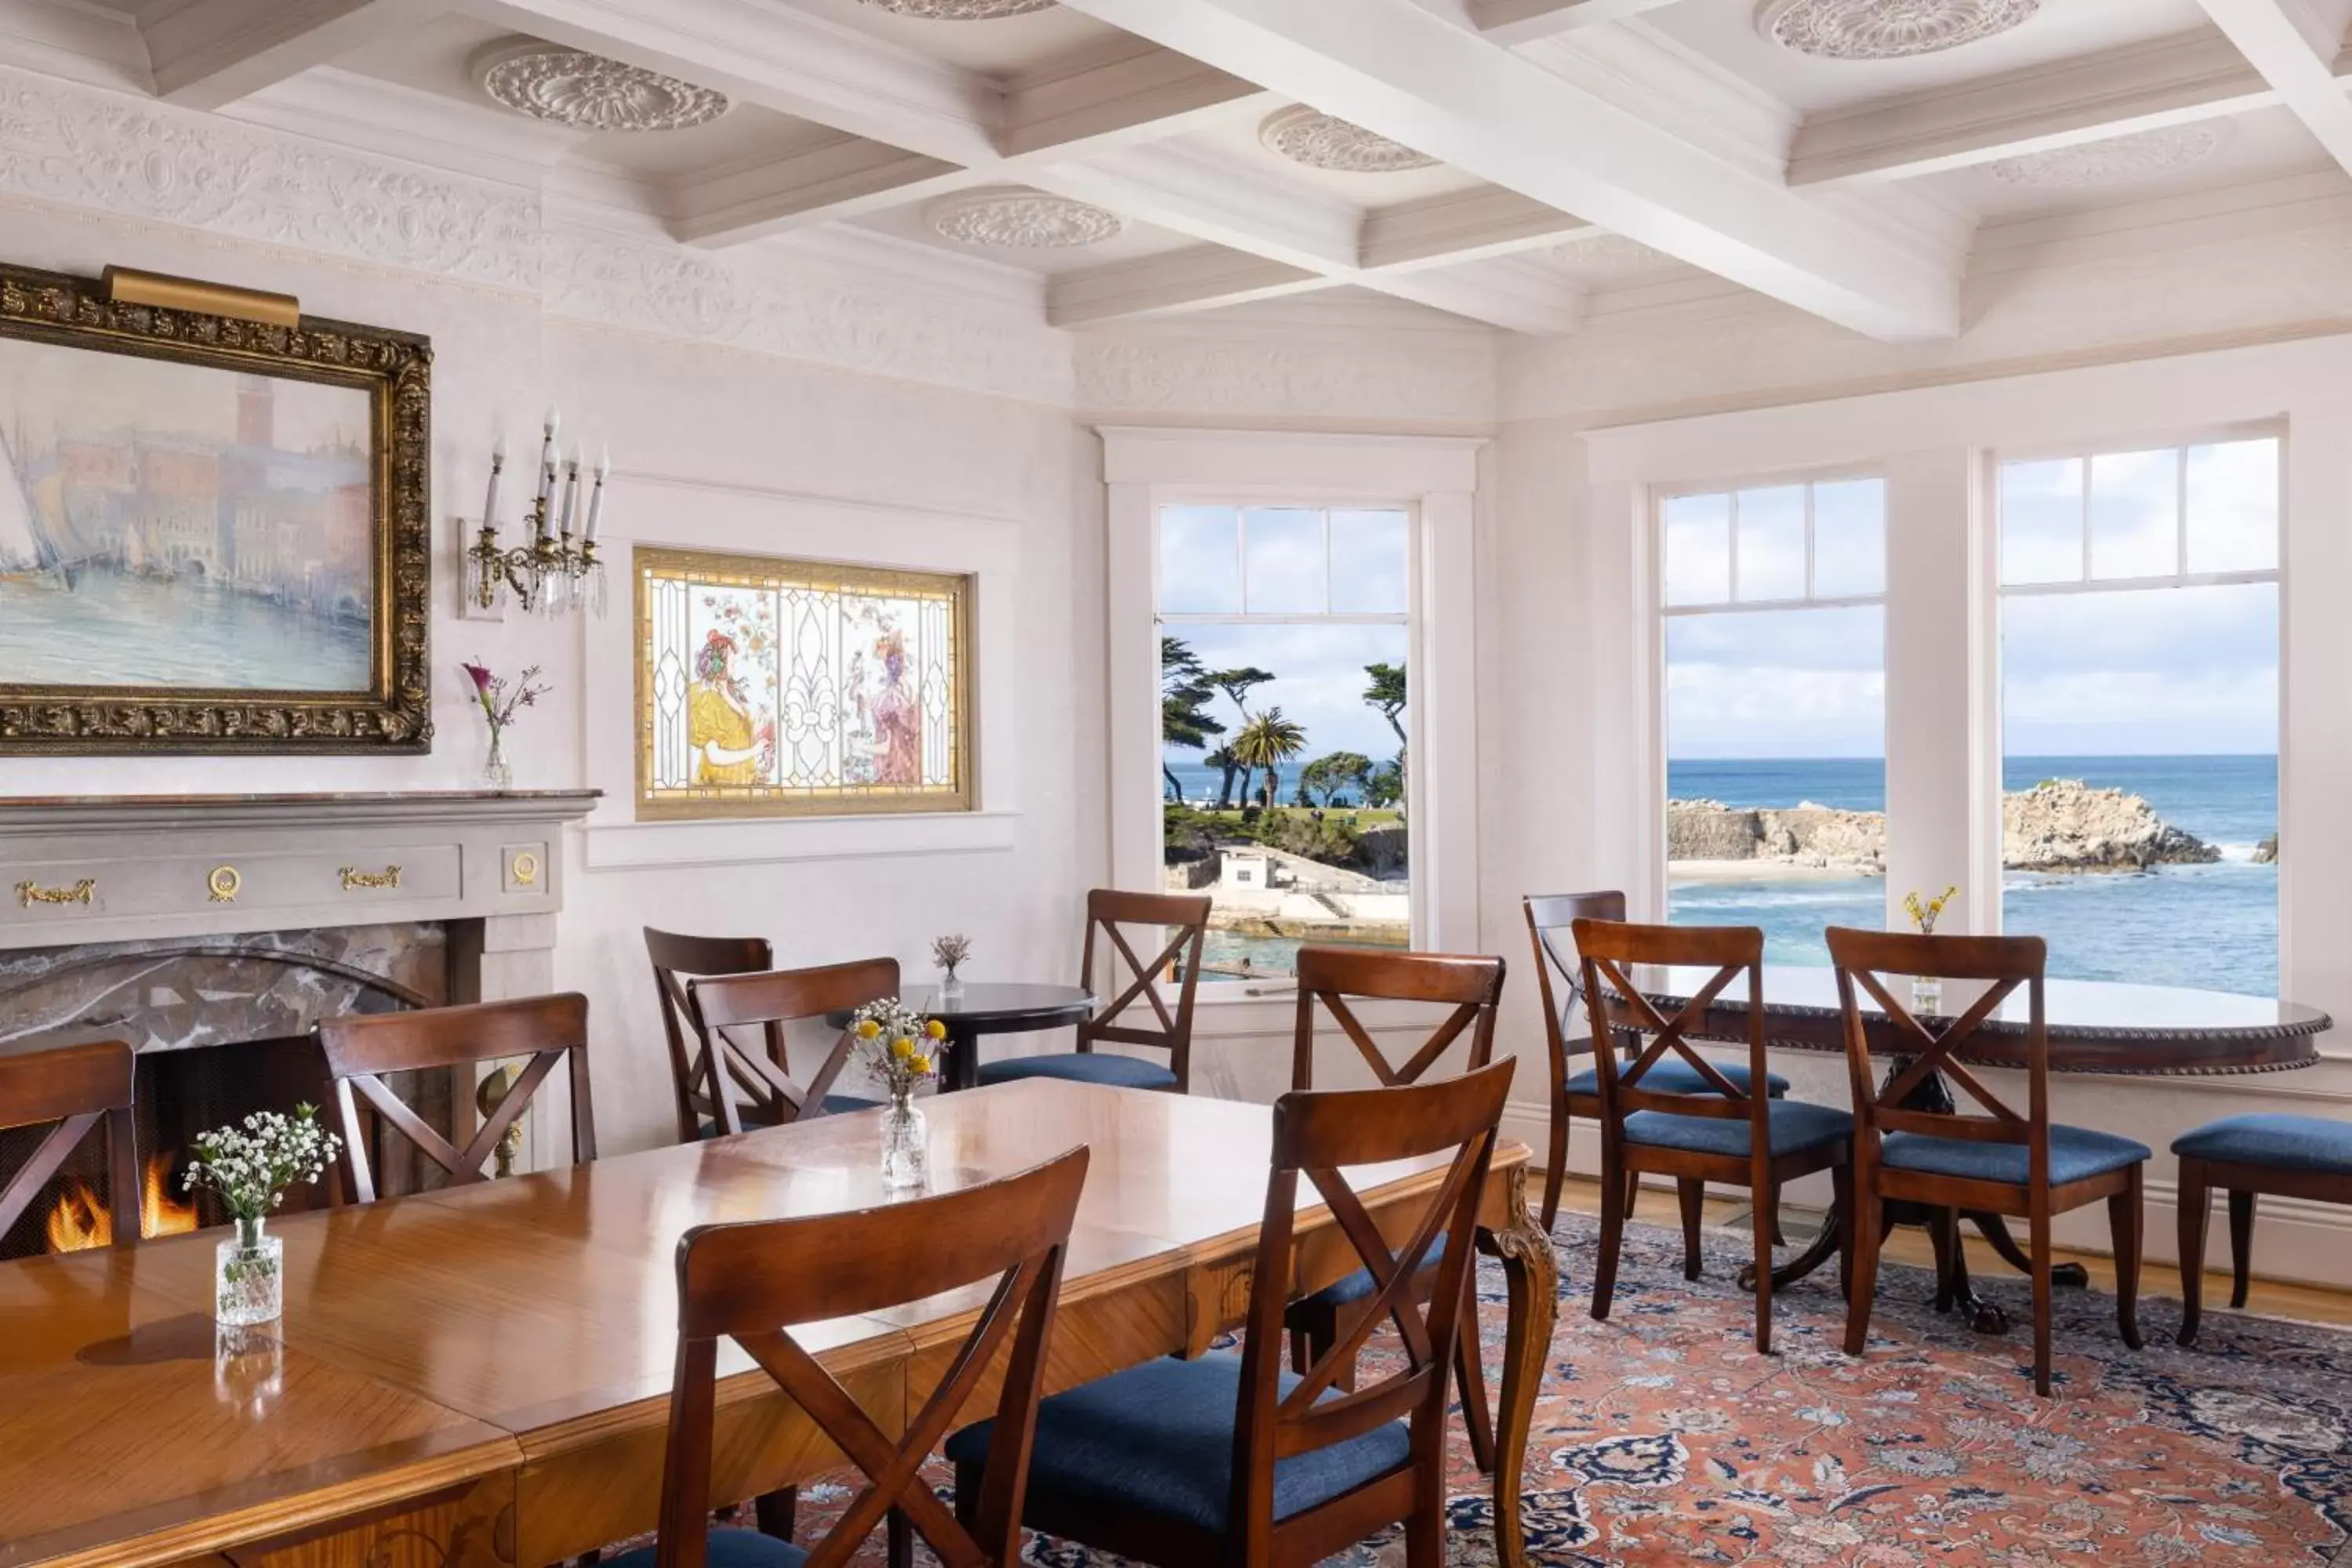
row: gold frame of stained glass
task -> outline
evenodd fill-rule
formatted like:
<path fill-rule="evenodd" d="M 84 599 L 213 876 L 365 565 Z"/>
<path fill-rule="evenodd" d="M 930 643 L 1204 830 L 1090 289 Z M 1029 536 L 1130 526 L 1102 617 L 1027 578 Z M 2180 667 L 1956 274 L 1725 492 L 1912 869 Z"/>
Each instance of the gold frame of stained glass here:
<path fill-rule="evenodd" d="M 976 583 L 971 575 L 889 569 L 789 557 L 751 555 L 667 547 L 637 547 L 632 557 L 635 692 L 635 816 L 649 821 L 966 812 L 974 809 L 973 612 Z M 945 603 L 952 659 L 946 716 L 951 776 L 946 784 L 657 784 L 657 650 L 654 584 L 657 579 L 726 587 L 842 594 L 877 593 Z"/>

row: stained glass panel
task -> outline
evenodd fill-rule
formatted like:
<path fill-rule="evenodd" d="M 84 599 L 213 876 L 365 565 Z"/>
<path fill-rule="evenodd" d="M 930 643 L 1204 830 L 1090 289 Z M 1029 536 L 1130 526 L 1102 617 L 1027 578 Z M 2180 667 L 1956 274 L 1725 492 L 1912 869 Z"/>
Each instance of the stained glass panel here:
<path fill-rule="evenodd" d="M 785 559 L 643 548 L 635 552 L 639 818 L 971 810 L 970 577 L 889 571 Z"/>

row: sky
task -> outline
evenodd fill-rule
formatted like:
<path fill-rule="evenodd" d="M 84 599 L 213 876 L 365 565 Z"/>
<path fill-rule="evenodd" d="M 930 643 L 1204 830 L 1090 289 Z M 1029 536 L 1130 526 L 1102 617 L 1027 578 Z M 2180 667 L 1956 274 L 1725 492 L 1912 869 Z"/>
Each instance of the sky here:
<path fill-rule="evenodd" d="M 1160 512 L 1160 600 L 1165 634 L 1181 637 L 1210 669 L 1255 666 L 1278 678 L 1250 691 L 1246 701 L 1253 713 L 1275 707 L 1307 729 L 1307 745 L 1300 763 L 1337 751 L 1353 751 L 1377 760 L 1394 755 L 1397 740 L 1384 719 L 1362 701 L 1368 663 L 1405 663 L 1409 641 L 1402 617 L 1409 606 L 1408 516 L 1403 511 L 1260 508 L 1170 507 Z M 1385 616 L 1394 619 L 1370 623 L 1318 619 L 1271 624 L 1184 620 L 1185 615 L 1233 615 Z M 1234 734 L 1241 725 L 1240 710 L 1220 692 L 1208 708 Z M 1171 762 L 1198 762 L 1201 752 L 1169 749 Z"/>
<path fill-rule="evenodd" d="M 2278 585 L 2269 583 L 2099 591 L 2101 579 L 2266 569 L 2277 564 L 2276 442 L 2263 440 L 2053 462 L 2003 464 L 2000 478 L 2003 579 L 2010 584 L 2087 583 L 2084 593 L 2003 595 L 2000 612 L 2004 750 L 2013 755 L 2158 755 L 2275 752 L 2278 734 Z M 1667 752 L 1675 759 L 1885 755 L 1884 606 L 1872 605 L 1674 616 L 1666 623 Z M 1749 600 L 1796 596 L 1804 581 L 1801 489 L 1744 492 L 1739 509 L 1738 596 Z M 1664 508 L 1669 604 L 1735 603 L 1725 497 L 1671 500 Z M 1842 497 L 1839 547 L 1822 523 L 1833 509 L 1818 500 L 1814 592 L 1819 597 L 1877 590 L 1884 549 L 1857 521 L 1875 501 L 1858 492 Z"/>
<path fill-rule="evenodd" d="M 15 340 L 0 340 L 0 430 L 14 443 L 20 432 L 34 454 L 47 450 L 61 432 L 96 436 L 131 426 L 153 434 L 229 441 L 236 435 L 238 374 L 227 370 Z M 364 447 L 371 426 L 369 393 L 280 376 L 274 379 L 273 422 L 277 447 L 293 452 L 354 443 Z"/>

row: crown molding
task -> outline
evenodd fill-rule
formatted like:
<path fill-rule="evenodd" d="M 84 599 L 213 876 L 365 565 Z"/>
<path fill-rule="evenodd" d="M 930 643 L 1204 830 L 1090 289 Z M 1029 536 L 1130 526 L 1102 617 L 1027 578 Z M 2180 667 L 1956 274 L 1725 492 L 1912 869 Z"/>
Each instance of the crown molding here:
<path fill-rule="evenodd" d="M 373 154 L 483 179 L 535 188 L 562 159 L 586 142 L 588 133 L 530 119 L 485 103 L 475 104 L 335 67 L 318 67 L 246 96 L 218 111 L 222 117 Z"/>

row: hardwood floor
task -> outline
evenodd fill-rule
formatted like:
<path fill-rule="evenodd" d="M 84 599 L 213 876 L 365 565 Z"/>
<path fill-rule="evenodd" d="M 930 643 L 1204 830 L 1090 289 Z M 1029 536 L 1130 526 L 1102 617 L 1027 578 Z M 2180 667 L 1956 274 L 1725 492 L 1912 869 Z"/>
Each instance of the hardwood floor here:
<path fill-rule="evenodd" d="M 2352 1325 L 2352 1292 L 2257 1278 L 2252 1282 L 2246 1311 L 2306 1321 Z M 1926 1231 L 1906 1226 L 1893 1233 L 1886 1240 L 1883 1256 L 1895 1261 L 1932 1268 L 1933 1256 Z M 1634 1217 L 1646 1222 L 1671 1226 L 1678 1223 L 1674 1192 L 1667 1188 L 1643 1188 Z M 2142 1266 L 2140 1298 L 2179 1296 L 2179 1273 L 2174 1268 L 2149 1261 Z M 2088 1269 L 2094 1288 L 2108 1291 L 2114 1285 L 2113 1261 L 2105 1255 L 2060 1248 L 2053 1253 L 2057 1261 L 2079 1261 Z M 1571 1174 L 1563 1186 L 1560 1208 L 1590 1214 L 1598 1213 L 1599 1184 Z M 1738 1197 L 1709 1197 L 1704 1219 L 1709 1226 L 1725 1227 L 1748 1212 L 1744 1194 Z M 1970 1269 L 1995 1279 L 2009 1271 L 1989 1247 L 1969 1231 L 1968 1250 Z M 2208 1273 L 2205 1299 L 2209 1305 L 2229 1300 L 2230 1279 L 2226 1271 Z M 1795 1210 L 1788 1216 L 1794 1221 L 1810 1220 L 1810 1214 Z"/>

